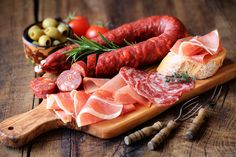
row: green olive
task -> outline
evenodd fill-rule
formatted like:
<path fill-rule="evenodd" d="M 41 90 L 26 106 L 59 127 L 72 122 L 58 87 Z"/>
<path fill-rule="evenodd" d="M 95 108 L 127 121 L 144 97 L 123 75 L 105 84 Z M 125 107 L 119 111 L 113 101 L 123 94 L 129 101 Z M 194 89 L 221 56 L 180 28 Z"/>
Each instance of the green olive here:
<path fill-rule="evenodd" d="M 59 40 L 62 42 L 60 43 L 63 43 L 67 41 L 67 37 L 65 36 L 61 36 Z"/>
<path fill-rule="evenodd" d="M 43 20 L 42 24 L 43 28 L 51 27 L 55 27 L 59 24 L 58 23 L 55 19 L 51 18 L 47 18 Z"/>
<path fill-rule="evenodd" d="M 40 37 L 38 42 L 40 46 L 51 46 L 51 41 L 50 37 L 47 36 L 47 35 L 43 35 Z"/>
<path fill-rule="evenodd" d="M 54 46 L 59 45 L 61 42 L 58 40 L 54 40 L 53 43 Z"/>
<path fill-rule="evenodd" d="M 69 32 L 69 30 L 67 26 L 65 24 L 61 23 L 60 23 L 57 28 L 60 33 L 65 36 L 68 36 Z"/>
<path fill-rule="evenodd" d="M 36 25 L 34 25 L 30 27 L 28 31 L 29 32 L 35 29 L 41 29 L 40 26 Z"/>
<path fill-rule="evenodd" d="M 30 29 L 28 32 L 28 36 L 33 40 L 38 40 L 40 36 L 41 36 L 45 33 L 41 30 L 43 29 L 33 28 L 35 29 Z"/>
<path fill-rule="evenodd" d="M 59 39 L 61 36 L 60 32 L 58 31 L 56 27 L 49 27 L 44 30 L 44 31 L 46 35 L 54 39 Z"/>
<path fill-rule="evenodd" d="M 36 41 L 31 42 L 36 45 L 38 45 L 40 44 Z"/>

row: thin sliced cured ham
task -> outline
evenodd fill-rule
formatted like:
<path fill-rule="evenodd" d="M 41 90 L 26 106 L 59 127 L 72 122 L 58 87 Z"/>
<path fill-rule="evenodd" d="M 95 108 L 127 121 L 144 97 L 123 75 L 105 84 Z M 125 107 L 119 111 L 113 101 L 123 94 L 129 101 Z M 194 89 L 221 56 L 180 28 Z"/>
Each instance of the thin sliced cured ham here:
<path fill-rule="evenodd" d="M 134 104 L 125 104 L 127 105 L 123 105 L 123 109 L 122 110 L 121 115 L 134 111 L 136 108 Z"/>
<path fill-rule="evenodd" d="M 123 87 L 118 90 L 114 93 L 114 97 L 115 101 L 120 103 L 123 104 L 133 104 L 138 103 L 145 106 L 146 107 L 150 107 L 151 103 L 145 98 L 137 94 L 137 92 L 136 92 L 132 89 L 131 88 L 129 85 L 127 85 Z"/>
<path fill-rule="evenodd" d="M 65 123 L 71 122 L 72 120 L 72 116 L 67 114 L 62 110 L 54 110 L 55 114 Z"/>
<path fill-rule="evenodd" d="M 113 93 L 122 87 L 127 85 L 125 81 L 123 79 L 118 73 L 117 75 L 113 77 L 110 81 L 106 82 L 106 83 L 98 89 L 103 90 Z"/>
<path fill-rule="evenodd" d="M 82 113 L 78 116 L 77 116 L 76 120 L 78 127 L 85 126 L 91 124 L 92 124 L 105 120 L 113 119 L 109 114 L 108 116 L 110 117 L 106 117 L 104 118 L 101 114 L 99 115 L 103 118 L 99 118 L 99 116 L 94 116 L 98 113 L 94 114 L 93 114 L 94 112 L 89 109 L 84 109 Z M 124 105 L 119 115 L 118 113 L 117 115 L 118 111 L 115 115 L 117 116 L 114 116 L 114 113 L 112 116 L 115 118 L 121 115 L 123 115 L 130 112 L 134 111 L 136 109 L 135 105 L 131 104 L 127 104 L 129 105 Z"/>
<path fill-rule="evenodd" d="M 56 94 L 52 94 L 48 95 L 47 100 L 47 104 L 46 108 L 48 109 L 52 109 L 61 120 L 65 123 L 71 122 L 72 118 L 73 115 L 74 117 L 74 101 L 71 97 L 69 92 L 63 92 Z"/>
<path fill-rule="evenodd" d="M 95 78 L 85 77 L 83 79 L 83 87 L 86 93 L 90 94 L 94 92 L 99 88 L 104 85 L 104 84 L 110 80 L 111 79 L 107 79 L 101 78 L 103 79 L 99 78 Z"/>
<path fill-rule="evenodd" d="M 52 94 L 48 95 L 47 102 L 47 109 L 61 110 L 65 112 L 65 113 L 69 115 L 73 115 L 74 111 L 74 100 L 71 98 L 70 93 L 71 92 L 63 92 L 56 94 Z"/>
<path fill-rule="evenodd" d="M 87 101 L 90 96 L 90 95 L 85 92 L 86 91 L 80 91 L 75 90 L 71 91 L 70 95 L 74 102 L 74 113 L 76 117 L 85 105 Z"/>
<path fill-rule="evenodd" d="M 221 41 L 220 39 L 218 30 L 214 30 L 209 33 L 205 35 L 198 37 L 197 40 L 199 42 L 203 45 L 204 45 L 208 48 L 206 50 L 211 54 L 213 55 L 219 52 L 222 48 Z"/>
<path fill-rule="evenodd" d="M 118 117 L 121 113 L 124 105 L 117 103 L 113 100 L 112 93 L 102 90 L 98 90 L 87 100 L 86 104 L 82 110 L 80 112 L 76 119 L 77 124 L 79 127 L 82 126 L 91 124 L 102 120 L 111 119 Z"/>
<path fill-rule="evenodd" d="M 211 58 L 213 56 L 219 53 L 223 49 L 221 43 L 219 36 L 219 34 L 217 30 L 215 30 L 203 36 L 187 37 L 188 38 L 179 39 L 170 50 L 171 51 L 176 53 L 177 54 L 184 56 L 190 57 L 191 59 L 199 62 L 204 63 L 208 62 Z"/>
<path fill-rule="evenodd" d="M 123 104 L 135 104 L 137 102 L 128 92 L 130 88 L 129 86 L 125 86 L 121 88 L 114 93 L 114 97 L 115 101 L 120 103 Z"/>
<path fill-rule="evenodd" d="M 193 82 L 188 83 L 172 82 L 166 82 L 165 76 L 162 75 L 156 72 L 152 73 L 149 74 L 143 71 L 137 70 L 133 68 L 126 67 L 122 67 L 119 73 L 124 80 L 125 80 L 128 85 L 140 95 L 146 98 L 151 102 L 156 104 L 159 105 L 165 104 L 166 105 L 170 105 L 176 102 L 182 94 L 183 93 L 190 90 L 194 86 Z"/>
<path fill-rule="evenodd" d="M 97 90 L 94 94 L 90 95 L 88 94 L 84 91 L 78 91 L 74 90 L 70 92 L 60 92 L 62 93 L 48 95 L 47 102 L 47 109 L 52 109 L 59 118 L 65 123 L 71 122 L 74 117 L 79 127 L 95 123 L 103 120 L 116 118 L 117 117 L 121 115 L 135 110 L 135 106 L 132 104 L 127 104 L 125 105 L 115 102 L 113 96 L 111 92 L 101 90 Z"/>
<path fill-rule="evenodd" d="M 190 90 L 193 86 L 193 82 L 187 83 L 171 82 L 167 83 L 164 76 L 154 72 L 149 73 L 131 68 L 127 67 L 123 67 L 120 71 L 115 77 L 108 81 L 98 89 L 92 94 L 88 94 L 84 91 L 80 91 L 74 90 L 70 92 L 60 92 L 62 93 L 48 95 L 47 104 L 47 109 L 53 109 L 56 114 L 66 123 L 72 121 L 73 117 L 76 121 L 78 127 L 88 125 L 102 121 L 116 118 L 121 115 L 136 110 L 136 104 L 141 104 L 149 107 L 151 103 L 162 105 L 163 104 L 170 105 L 177 101 L 183 92 Z M 97 81 L 106 82 L 101 80 Z"/>

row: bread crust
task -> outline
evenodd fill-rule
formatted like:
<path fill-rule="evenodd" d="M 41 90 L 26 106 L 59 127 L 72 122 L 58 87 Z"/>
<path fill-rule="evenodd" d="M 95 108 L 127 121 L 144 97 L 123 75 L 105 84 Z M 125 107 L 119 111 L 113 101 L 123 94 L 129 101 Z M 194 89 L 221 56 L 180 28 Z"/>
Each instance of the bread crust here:
<path fill-rule="evenodd" d="M 211 58 L 207 63 L 201 63 L 193 60 L 188 57 L 182 56 L 179 55 L 173 52 L 169 52 L 166 57 L 165 57 L 157 68 L 157 70 L 160 74 L 168 76 L 174 75 L 172 74 L 176 73 L 188 72 L 189 76 L 194 77 L 197 79 L 205 79 L 214 75 L 220 67 L 221 67 L 226 56 L 226 50 L 224 49 L 216 55 Z"/>

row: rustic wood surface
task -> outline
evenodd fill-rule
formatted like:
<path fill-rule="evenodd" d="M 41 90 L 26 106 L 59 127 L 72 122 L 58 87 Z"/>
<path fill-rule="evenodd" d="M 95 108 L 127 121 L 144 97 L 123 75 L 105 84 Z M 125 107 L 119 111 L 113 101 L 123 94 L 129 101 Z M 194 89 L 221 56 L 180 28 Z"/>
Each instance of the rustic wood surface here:
<path fill-rule="evenodd" d="M 183 137 L 191 121 L 184 122 L 176 132 L 170 136 L 169 140 L 155 151 L 149 151 L 147 148 L 148 139 L 131 146 L 124 146 L 123 137 L 136 130 L 152 124 L 158 120 L 165 121 L 176 115 L 177 108 L 173 108 L 125 134 L 110 140 L 102 140 L 83 133 L 67 129 L 60 129 L 51 131 L 42 135 L 27 145 L 19 149 L 8 148 L 4 146 L 0 146 L 0 156 L 4 157 L 11 156 L 43 156 L 47 157 L 54 156 L 138 156 L 221 156 L 236 156 L 236 106 L 235 108 L 236 100 L 235 96 L 236 92 L 236 79 L 224 85 L 223 96 L 215 108 L 216 114 L 213 114 L 199 134 L 194 142 L 186 141 Z M 236 1 L 208 0 L 210 1 L 184 0 L 169 1 L 163 0 L 121 0 L 117 1 L 113 0 L 70 0 L 66 1 L 62 0 L 39 0 L 39 20 L 48 17 L 65 17 L 70 12 L 76 10 L 81 14 L 89 17 L 90 22 L 102 21 L 106 22 L 110 21 L 110 27 L 114 27 L 126 22 L 132 21 L 142 17 L 153 15 L 167 14 L 177 16 L 186 26 L 191 33 L 196 34 L 203 34 L 217 28 L 222 36 L 223 45 L 229 50 L 228 58 L 236 62 L 236 16 L 235 12 L 236 8 Z M 2 0 L 0 7 L 0 26 L 1 30 L 0 37 L 0 69 L 1 73 L 0 78 L 0 121 L 14 115 L 28 111 L 38 105 L 39 100 L 34 98 L 29 87 L 29 81 L 35 76 L 32 65 L 28 64 L 24 56 L 21 37 L 24 28 L 34 21 L 33 10 L 33 1 L 25 0 Z M 201 97 L 206 99 L 210 94 L 207 93 Z"/>
<path fill-rule="evenodd" d="M 172 105 L 163 106 L 153 105 L 149 108 L 141 106 L 137 107 L 135 111 L 124 115 L 114 119 L 104 121 L 90 125 L 82 127 L 78 127 L 74 120 L 70 123 L 65 124 L 61 120 L 53 111 L 46 109 L 46 100 L 43 100 L 40 104 L 27 112 L 22 113 L 6 119 L 0 123 L 0 142 L 7 146 L 16 148 L 24 145 L 31 141 L 40 135 L 54 129 L 61 128 L 68 128 L 84 132 L 99 138 L 104 139 L 110 139 L 118 136 L 127 132 L 141 124 L 151 119 L 167 110 L 174 106 Z M 236 63 L 234 64 L 225 65 L 221 67 L 215 75 L 207 79 L 203 80 L 195 80 L 195 87 L 188 92 L 183 94 L 175 105 L 178 105 L 200 94 L 202 94 L 218 85 L 218 86 L 227 82 L 232 79 L 236 78 Z M 198 129 L 190 129 L 198 134 Z M 195 126 L 195 123 L 191 123 L 191 128 Z M 193 120 L 193 122 L 195 118 L 199 119 L 197 115 Z M 156 69 L 155 67 L 152 71 Z M 166 123 L 162 122 L 164 124 Z"/>

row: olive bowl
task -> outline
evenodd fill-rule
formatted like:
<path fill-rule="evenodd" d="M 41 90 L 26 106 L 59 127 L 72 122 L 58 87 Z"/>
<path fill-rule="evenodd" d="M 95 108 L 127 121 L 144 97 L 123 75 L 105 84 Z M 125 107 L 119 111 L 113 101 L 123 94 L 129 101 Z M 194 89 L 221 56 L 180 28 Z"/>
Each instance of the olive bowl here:
<path fill-rule="evenodd" d="M 34 64 L 40 64 L 40 61 L 44 59 L 50 54 L 63 47 L 64 47 L 70 43 L 68 40 L 55 46 L 41 46 L 33 43 L 33 41 L 28 35 L 28 31 L 33 25 L 37 25 L 41 27 L 42 25 L 42 21 L 36 23 L 34 23 L 30 25 L 24 29 L 22 38 L 24 50 L 25 56 L 28 59 Z M 61 20 L 56 19 L 58 20 L 56 21 L 63 23 L 67 26 L 69 31 L 68 36 L 69 37 L 73 38 L 73 33 L 70 27 L 66 23 Z"/>

